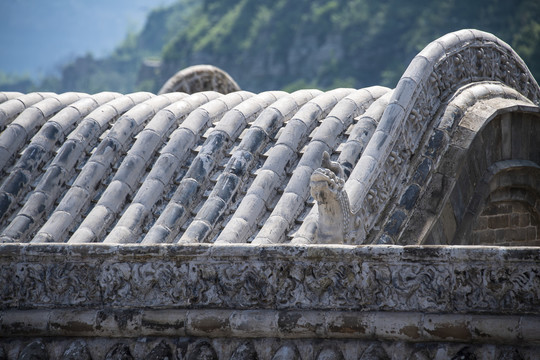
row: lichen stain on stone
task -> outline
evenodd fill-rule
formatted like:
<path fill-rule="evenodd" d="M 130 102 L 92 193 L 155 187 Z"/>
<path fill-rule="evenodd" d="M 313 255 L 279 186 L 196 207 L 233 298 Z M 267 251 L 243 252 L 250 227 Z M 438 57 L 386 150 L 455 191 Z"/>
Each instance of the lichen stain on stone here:
<path fill-rule="evenodd" d="M 228 319 L 221 319 L 218 317 L 205 317 L 207 318 L 200 319 L 193 323 L 192 324 L 193 327 L 204 332 L 210 333 L 216 331 L 224 329 L 228 327 L 229 323 Z"/>
<path fill-rule="evenodd" d="M 399 333 L 413 339 L 417 339 L 421 337 L 420 336 L 419 330 L 417 326 L 404 326 L 403 328 L 399 330 Z"/>
<path fill-rule="evenodd" d="M 278 325 L 280 330 L 283 330 L 287 332 L 291 331 L 297 324 L 298 320 L 303 316 L 299 313 L 290 313 L 286 312 L 284 313 L 280 313 L 278 319 Z"/>
<path fill-rule="evenodd" d="M 359 323 L 356 319 L 347 317 L 343 317 L 337 324 L 331 325 L 328 326 L 329 331 L 342 334 L 367 334 L 367 328 Z"/>
<path fill-rule="evenodd" d="M 77 321 L 69 321 L 64 324 L 56 323 L 51 323 L 51 327 L 61 329 L 68 332 L 73 333 L 87 332 L 94 331 L 94 327 L 91 325 L 83 322 Z"/>
<path fill-rule="evenodd" d="M 3 326 L 3 330 L 7 333 L 27 333 L 30 327 L 32 326 L 30 326 L 24 322 L 13 322 L 7 326 L 5 325 Z"/>
<path fill-rule="evenodd" d="M 155 330 L 164 331 L 172 329 L 177 330 L 184 329 L 185 327 L 185 322 L 183 321 L 173 321 L 165 323 L 161 323 L 145 320 L 143 320 L 141 326 L 142 324 L 142 327 L 151 329 Z"/>
<path fill-rule="evenodd" d="M 474 334 L 478 337 L 485 338 L 489 338 L 489 335 L 480 330 L 476 328 L 473 329 Z"/>
<path fill-rule="evenodd" d="M 467 339 L 471 338 L 471 333 L 467 328 L 465 324 L 445 324 L 437 326 L 432 330 L 426 329 L 429 334 L 439 338 L 447 339 L 451 338 L 456 339 Z"/>

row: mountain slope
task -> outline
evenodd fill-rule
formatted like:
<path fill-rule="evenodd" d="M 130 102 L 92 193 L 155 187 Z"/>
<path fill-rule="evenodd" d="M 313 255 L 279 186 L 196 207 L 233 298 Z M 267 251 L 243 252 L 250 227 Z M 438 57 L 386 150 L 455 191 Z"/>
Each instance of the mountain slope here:
<path fill-rule="evenodd" d="M 319 87 L 346 85 L 360 87 L 375 84 L 393 86 L 411 58 L 429 42 L 446 33 L 463 28 L 478 28 L 495 34 L 508 42 L 520 52 L 535 73 L 539 70 L 540 26 L 537 20 L 540 14 L 540 4 L 531 0 L 523 0 L 515 2 L 483 0 L 473 2 L 464 0 L 441 2 L 385 0 L 387 1 L 347 0 L 245 1 L 222 1 L 208 0 L 198 12 L 188 28 L 167 45 L 163 52 L 164 64 L 164 75 L 170 75 L 174 70 L 198 63 L 209 62 L 226 70 L 246 89 L 260 91 L 265 89 L 313 85 Z"/>
<path fill-rule="evenodd" d="M 226 70 L 245 90 L 258 91 L 273 89 L 293 90 L 304 87 L 332 88 L 342 86 L 358 88 L 375 84 L 394 86 L 412 57 L 431 41 L 448 32 L 464 28 L 475 28 L 490 32 L 509 43 L 524 59 L 537 79 L 540 76 L 540 3 L 534 0 L 517 0 L 512 2 L 500 0 L 450 0 L 443 2 L 384 0 L 379 1 L 357 0 L 203 0 L 180 0 L 173 5 L 156 9 L 150 13 L 144 28 L 139 34 L 131 34 L 107 57 L 98 60 L 91 55 L 83 56 L 64 66 L 61 78 L 49 78 L 31 90 L 78 91 L 94 92 L 105 90 L 127 92 L 137 90 L 157 91 L 162 84 L 177 71 L 191 65 L 200 64 L 211 64 Z"/>

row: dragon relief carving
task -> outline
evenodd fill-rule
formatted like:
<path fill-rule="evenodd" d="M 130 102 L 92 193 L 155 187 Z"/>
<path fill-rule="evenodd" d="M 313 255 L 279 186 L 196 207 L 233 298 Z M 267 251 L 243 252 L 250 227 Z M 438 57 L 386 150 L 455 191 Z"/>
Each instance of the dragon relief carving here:
<path fill-rule="evenodd" d="M 351 211 L 348 195 L 344 189 L 345 179 L 345 174 L 341 165 L 337 162 L 331 161 L 328 153 L 324 151 L 321 167 L 315 170 L 311 176 L 310 181 L 310 186 L 311 194 L 318 204 L 318 219 L 317 230 L 315 234 L 315 243 L 324 244 L 339 244 L 346 243 L 351 237 L 353 231 L 356 226 L 357 215 Z"/>

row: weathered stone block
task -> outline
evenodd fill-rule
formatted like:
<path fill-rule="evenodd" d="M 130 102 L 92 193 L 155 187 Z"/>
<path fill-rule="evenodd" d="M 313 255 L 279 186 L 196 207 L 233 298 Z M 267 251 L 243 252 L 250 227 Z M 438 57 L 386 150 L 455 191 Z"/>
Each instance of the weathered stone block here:
<path fill-rule="evenodd" d="M 127 310 L 105 309 L 97 312 L 96 316 L 95 333 L 108 337 L 122 337 L 128 334 L 138 333 L 140 331 L 141 323 L 141 312 L 138 310 Z"/>
<path fill-rule="evenodd" d="M 48 331 L 50 311 L 49 310 L 13 311 L 3 311 L 0 317 L 1 321 L 0 329 L 3 334 L 9 334 L 13 336 L 31 336 Z"/>
<path fill-rule="evenodd" d="M 430 337 L 436 341 L 458 341 L 467 342 L 472 340 L 473 335 L 470 329 L 470 323 L 471 319 L 470 316 L 462 315 L 463 316 L 455 315 L 448 317 L 445 315 L 426 314 L 424 318 L 422 331 L 425 335 Z"/>
<path fill-rule="evenodd" d="M 538 316 L 530 315 L 522 315 L 520 321 L 520 325 L 519 323 L 520 331 L 519 338 L 526 342 L 537 342 L 540 335 L 540 319 Z"/>
<path fill-rule="evenodd" d="M 499 342 L 512 343 L 519 341 L 520 337 L 520 320 L 519 316 L 505 316 L 503 319 L 491 316 L 474 316 L 471 320 L 469 324 L 471 330 L 472 338 L 477 341 L 482 342 L 486 340 Z"/>
<path fill-rule="evenodd" d="M 329 312 L 325 315 L 326 323 L 326 329 L 328 337 L 345 338 L 375 338 L 375 327 L 380 324 L 374 320 L 376 316 L 372 313 L 367 312 L 361 313 L 333 312 Z"/>
<path fill-rule="evenodd" d="M 226 336 L 230 335 L 231 330 L 229 318 L 233 312 L 226 310 L 212 310 L 214 311 L 196 312 L 188 312 L 188 320 L 186 326 L 186 334 L 193 336 L 211 337 Z"/>
<path fill-rule="evenodd" d="M 57 336 L 90 336 L 95 333 L 96 329 L 97 313 L 93 310 L 72 310 L 68 311 L 62 310 L 52 310 L 49 317 L 50 326 L 48 330 L 53 334 Z"/>
<path fill-rule="evenodd" d="M 405 313 L 383 312 L 379 312 L 373 320 L 375 331 L 375 337 L 380 336 L 391 339 L 403 341 L 415 341 L 422 337 L 422 330 L 421 315 L 417 313 Z"/>
<path fill-rule="evenodd" d="M 170 336 L 186 336 L 186 327 L 188 319 L 188 310 L 180 310 L 168 309 L 166 310 L 144 310 L 141 315 L 141 333 L 146 336 L 161 336 L 165 335 Z"/>
<path fill-rule="evenodd" d="M 229 318 L 231 331 L 231 335 L 242 338 L 247 337 L 247 338 L 258 337 L 279 337 L 280 335 L 278 324 L 279 320 L 279 313 L 272 311 L 267 311 L 251 310 L 249 311 L 236 311 L 232 313 Z"/>
<path fill-rule="evenodd" d="M 310 312 L 280 311 L 277 316 L 278 333 L 282 336 L 300 338 L 307 338 L 315 336 L 320 337 L 324 337 L 326 334 L 324 319 L 315 312 Z"/>

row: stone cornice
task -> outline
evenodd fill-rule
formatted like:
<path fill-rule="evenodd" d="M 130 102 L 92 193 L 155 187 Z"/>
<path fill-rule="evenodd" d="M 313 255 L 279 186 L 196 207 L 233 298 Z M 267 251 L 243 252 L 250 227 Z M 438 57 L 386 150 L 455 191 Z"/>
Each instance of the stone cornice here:
<path fill-rule="evenodd" d="M 191 245 L 182 246 L 168 245 L 149 246 L 131 245 L 68 245 L 62 244 L 40 245 L 5 244 L 0 247 L 0 301 L 2 309 L 47 309 L 68 307 L 75 309 L 101 308 L 166 309 L 306 310 L 419 312 L 432 313 L 524 315 L 540 313 L 540 250 L 530 247 L 360 246 L 313 245 L 309 246 Z"/>
<path fill-rule="evenodd" d="M 232 310 L 210 309 L 203 310 L 107 309 L 90 309 L 78 311 L 71 309 L 55 309 L 51 310 L 13 310 L 0 313 L 0 337 L 22 337 L 51 336 L 123 338 L 149 336 L 220 338 L 270 338 L 293 339 L 309 338 L 379 340 L 417 342 L 441 342 L 519 344 L 540 344 L 540 334 L 534 330 L 540 326 L 540 316 L 433 314 L 426 314 L 415 312 L 369 312 L 258 310 Z"/>

